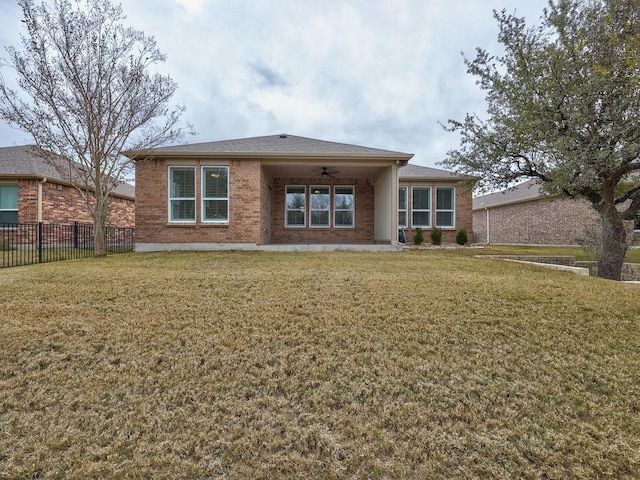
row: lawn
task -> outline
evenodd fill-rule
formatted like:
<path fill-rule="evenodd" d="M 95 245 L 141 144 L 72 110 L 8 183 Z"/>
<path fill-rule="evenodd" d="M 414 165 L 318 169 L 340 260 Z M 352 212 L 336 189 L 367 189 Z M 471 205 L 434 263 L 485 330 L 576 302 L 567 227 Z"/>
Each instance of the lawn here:
<path fill-rule="evenodd" d="M 640 478 L 640 286 L 572 275 L 538 267 L 472 257 L 478 250 L 412 250 L 400 253 L 249 253 L 245 252 L 130 254 L 0 270 L 0 478 L 221 478 L 378 479 L 521 478 Z"/>

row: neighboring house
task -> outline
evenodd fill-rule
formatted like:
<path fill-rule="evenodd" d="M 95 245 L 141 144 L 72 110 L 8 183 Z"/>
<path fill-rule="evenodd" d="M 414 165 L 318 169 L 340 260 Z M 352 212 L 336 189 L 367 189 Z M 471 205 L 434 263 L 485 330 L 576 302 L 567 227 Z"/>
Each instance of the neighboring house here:
<path fill-rule="evenodd" d="M 93 223 L 85 202 L 79 192 L 68 181 L 64 181 L 56 169 L 35 153 L 34 147 L 25 145 L 10 147 L 0 147 L 0 223 L 29 223 L 42 222 L 52 224 Z M 123 184 L 118 186 L 112 195 L 108 225 L 121 227 L 133 227 L 135 219 L 135 189 L 133 185 Z"/>
<path fill-rule="evenodd" d="M 282 134 L 278 135 L 175 146 L 127 153 L 136 160 L 136 251 L 180 249 L 233 249 L 276 248 L 280 245 L 356 245 L 360 248 L 398 249 L 398 225 L 421 226 L 427 231 L 434 225 L 441 225 L 447 232 L 446 238 L 453 238 L 457 229 L 465 228 L 471 234 L 471 193 L 458 185 L 460 178 L 444 171 L 418 166 L 406 166 L 413 154 L 371 148 Z"/>
<path fill-rule="evenodd" d="M 511 244 L 548 245 L 594 245 L 598 242 L 601 230 L 600 217 L 587 201 L 583 200 L 544 194 L 538 181 L 533 179 L 506 190 L 473 198 L 473 226 L 475 243 Z M 633 222 L 629 222 L 629 230 L 633 229 Z"/>

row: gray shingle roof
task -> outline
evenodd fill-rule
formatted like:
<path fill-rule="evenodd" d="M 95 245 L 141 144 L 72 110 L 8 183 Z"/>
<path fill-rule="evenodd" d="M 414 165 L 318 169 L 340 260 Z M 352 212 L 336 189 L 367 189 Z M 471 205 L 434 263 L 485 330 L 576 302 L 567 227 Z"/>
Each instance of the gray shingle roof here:
<path fill-rule="evenodd" d="M 515 186 L 515 187 L 505 190 L 477 197 L 473 199 L 473 210 L 479 209 L 495 207 L 500 205 L 504 205 L 534 200 L 544 195 L 541 191 L 541 186 L 536 179 L 532 179 Z"/>
<path fill-rule="evenodd" d="M 174 154 L 214 155 L 231 154 L 240 154 L 274 156 L 278 155 L 287 156 L 344 156 L 397 158 L 409 160 L 414 154 L 371 148 L 362 146 L 321 140 L 285 134 L 227 140 L 156 148 L 143 153 L 159 156 L 164 156 Z M 141 152 L 129 152 L 133 157 Z"/>
<path fill-rule="evenodd" d="M 400 180 L 416 180 L 421 179 L 430 180 L 439 179 L 446 180 L 448 179 L 456 181 L 466 178 L 466 177 L 458 175 L 453 172 L 429 167 L 428 167 L 409 164 L 399 169 L 399 176 Z"/>
<path fill-rule="evenodd" d="M 29 145 L 20 145 L 22 146 L 0 147 L 0 178 L 46 178 L 50 180 L 56 180 L 64 183 L 68 183 L 53 166 L 49 164 L 41 157 L 34 153 L 34 147 Z M 126 183 L 118 186 L 114 192 L 115 195 L 133 199 L 135 196 L 135 186 Z"/>
<path fill-rule="evenodd" d="M 60 176 L 54 167 L 48 164 L 41 158 L 35 155 L 31 151 L 31 147 L 27 145 L 22 146 L 4 147 L 0 147 L 0 176 L 19 176 L 38 177 L 59 178 Z"/>

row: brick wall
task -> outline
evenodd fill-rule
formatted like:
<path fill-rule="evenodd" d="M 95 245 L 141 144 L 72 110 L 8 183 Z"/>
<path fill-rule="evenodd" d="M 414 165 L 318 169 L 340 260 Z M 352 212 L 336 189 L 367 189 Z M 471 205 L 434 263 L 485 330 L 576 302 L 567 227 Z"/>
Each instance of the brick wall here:
<path fill-rule="evenodd" d="M 374 243 L 374 188 L 368 180 L 358 179 L 323 180 L 304 178 L 279 178 L 274 180 L 271 197 L 271 211 L 272 215 L 271 230 L 271 243 L 326 244 L 330 243 L 349 244 L 369 244 Z M 308 217 L 306 228 L 285 228 L 285 189 L 286 185 L 327 185 L 332 187 L 336 185 L 355 186 L 355 228 L 312 228 L 308 226 Z"/>
<path fill-rule="evenodd" d="M 543 198 L 532 201 L 515 204 L 494 207 L 489 209 L 489 234 L 491 243 L 502 244 L 580 245 L 598 240 L 601 228 L 599 215 L 586 201 L 561 198 Z M 487 213 L 483 208 L 473 212 L 474 238 L 475 243 L 487 243 Z M 633 238 L 630 221 L 629 241 Z"/>
<path fill-rule="evenodd" d="M 91 216 L 83 198 L 75 188 L 65 185 L 49 181 L 42 184 L 42 222 L 49 223 L 70 224 L 75 222 L 86 223 L 92 223 Z M 38 180 L 18 180 L 18 215 L 20 223 L 32 223 L 38 221 Z M 121 227 L 134 227 L 135 201 L 116 197 L 112 197 L 108 221 L 109 225 Z"/>
<path fill-rule="evenodd" d="M 407 181 L 400 181 L 400 186 L 408 186 L 408 219 L 409 227 L 405 229 L 408 243 L 412 243 L 415 233 L 415 229 L 411 227 L 411 214 L 412 202 L 411 187 L 416 186 L 426 186 L 431 187 L 431 200 L 432 212 L 431 225 L 435 224 L 436 187 L 455 187 L 455 227 L 451 228 L 442 228 L 442 243 L 455 243 L 456 232 L 462 229 L 466 230 L 468 237 L 470 243 L 474 237 L 474 227 L 472 213 L 472 193 L 467 187 L 460 184 L 454 184 L 441 182 Z M 423 228 L 424 240 L 425 243 L 430 243 L 430 236 L 432 229 Z"/>
<path fill-rule="evenodd" d="M 213 164 L 199 160 L 187 161 L 156 159 L 136 163 L 136 243 L 251 243 L 260 244 L 266 234 L 262 226 L 264 218 L 260 208 L 261 190 L 264 182 L 259 160 L 229 160 L 229 193 L 230 201 L 229 222 L 222 224 L 201 223 L 201 166 Z M 181 165 L 196 166 L 196 223 L 168 223 L 168 167 Z"/>
<path fill-rule="evenodd" d="M 18 180 L 18 223 L 34 223 L 38 221 L 38 212 L 37 208 L 38 196 L 38 180 Z"/>
<path fill-rule="evenodd" d="M 201 192 L 201 166 L 212 164 L 210 160 L 182 160 L 152 159 L 136 165 L 137 206 L 136 211 L 136 242 L 141 243 L 244 243 L 266 244 L 273 243 L 327 244 L 331 243 L 360 244 L 374 244 L 374 186 L 368 179 L 356 178 L 347 179 L 269 178 L 259 160 L 241 159 L 225 162 L 229 167 L 229 194 L 230 202 L 229 223 L 221 224 L 201 223 L 200 218 Z M 285 228 L 285 189 L 286 185 L 332 185 L 355 186 L 355 228 L 310 228 Z M 168 222 L 168 166 L 193 165 L 196 171 L 196 222 L 179 224 Z M 453 243 L 458 230 L 464 228 L 472 236 L 471 193 L 465 188 L 456 184 L 456 228 L 444 230 L 444 242 Z M 445 183 L 430 182 L 435 206 L 435 186 L 453 186 Z"/>
<path fill-rule="evenodd" d="M 108 224 L 112 226 L 123 227 L 135 227 L 135 201 L 118 197 L 112 197 L 110 206 L 110 210 L 108 218 Z"/>

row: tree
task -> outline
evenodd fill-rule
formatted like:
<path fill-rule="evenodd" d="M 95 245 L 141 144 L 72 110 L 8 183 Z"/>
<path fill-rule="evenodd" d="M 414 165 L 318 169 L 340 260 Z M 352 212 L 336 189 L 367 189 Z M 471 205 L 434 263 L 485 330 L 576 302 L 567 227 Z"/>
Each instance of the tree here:
<path fill-rule="evenodd" d="M 463 121 L 450 120 L 444 129 L 461 134 L 460 149 L 450 151 L 443 165 L 480 178 L 480 189 L 509 187 L 520 178 L 538 178 L 546 192 L 587 200 L 599 214 L 602 222 L 602 253 L 598 261 L 599 276 L 619 280 L 627 247 L 625 221 L 635 218 L 640 206 L 640 41 L 640 0 L 550 0 L 538 27 L 526 27 L 524 19 L 503 12 L 493 12 L 499 26 L 499 40 L 505 52 L 497 57 L 478 47 L 475 59 L 464 58 L 468 73 L 476 76 L 478 85 L 485 91 L 488 109 L 485 119 L 468 113 Z"/>
<path fill-rule="evenodd" d="M 148 71 L 155 64 L 165 61 L 166 56 L 159 51 L 154 38 L 121 24 L 125 17 L 120 6 L 113 6 L 109 0 L 54 0 L 37 4 L 32 0 L 19 0 L 26 32 L 21 37 L 22 51 L 12 47 L 7 48 L 8 58 L 0 64 L 15 69 L 19 91 L 10 88 L 0 81 L 0 117 L 31 135 L 37 148 L 35 152 L 57 169 L 62 178 L 73 184 L 84 198 L 94 223 L 94 248 L 96 256 L 106 255 L 104 234 L 109 208 L 110 193 L 132 173 L 134 162 L 121 154 L 125 151 L 152 148 L 179 138 L 192 128 L 177 126 L 185 107 L 179 105 L 172 110 L 167 106 L 178 85 L 169 77 Z"/>

